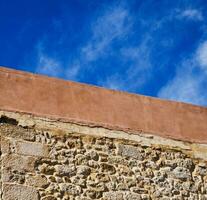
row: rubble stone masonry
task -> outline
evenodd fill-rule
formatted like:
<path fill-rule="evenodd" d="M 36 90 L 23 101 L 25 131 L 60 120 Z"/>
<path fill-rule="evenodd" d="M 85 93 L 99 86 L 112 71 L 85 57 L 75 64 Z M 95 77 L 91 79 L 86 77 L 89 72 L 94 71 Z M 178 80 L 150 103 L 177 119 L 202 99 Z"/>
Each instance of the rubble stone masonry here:
<path fill-rule="evenodd" d="M 129 134 L 124 132 L 109 130 L 102 128 L 82 126 L 76 124 L 56 122 L 56 121 L 24 115 L 16 113 L 4 112 L 0 112 L 1 116 L 0 121 L 1 147 L 1 200 L 88 200 L 92 199 L 109 200 L 156 200 L 160 199 L 187 200 L 207 200 L 207 145 L 202 144 L 193 145 L 190 143 L 161 138 L 155 136 L 142 134 L 138 135 Z"/>

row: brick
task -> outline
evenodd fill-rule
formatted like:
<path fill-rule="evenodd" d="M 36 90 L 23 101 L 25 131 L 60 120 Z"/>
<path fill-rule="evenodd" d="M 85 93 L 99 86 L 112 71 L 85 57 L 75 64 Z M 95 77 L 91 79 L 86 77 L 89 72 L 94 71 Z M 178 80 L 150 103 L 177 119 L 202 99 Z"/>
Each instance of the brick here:
<path fill-rule="evenodd" d="M 43 144 L 30 142 L 24 142 L 20 141 L 22 142 L 17 142 L 16 145 L 16 153 L 19 154 L 31 156 L 33 156 L 48 157 L 49 155 L 49 150 L 48 146 Z"/>
<path fill-rule="evenodd" d="M 39 196 L 37 190 L 31 187 L 21 185 L 11 184 L 3 184 L 3 199 L 6 200 L 39 200 Z"/>

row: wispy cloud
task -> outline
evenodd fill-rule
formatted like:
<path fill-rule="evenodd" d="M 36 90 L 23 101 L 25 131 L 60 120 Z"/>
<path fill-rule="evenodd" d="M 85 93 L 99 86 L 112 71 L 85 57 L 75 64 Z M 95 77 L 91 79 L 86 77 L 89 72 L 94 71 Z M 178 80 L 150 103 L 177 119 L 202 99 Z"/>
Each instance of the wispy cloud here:
<path fill-rule="evenodd" d="M 36 73 L 38 73 L 51 76 L 58 76 L 62 73 L 63 67 L 58 59 L 53 58 L 49 56 L 45 53 L 45 50 L 42 42 L 39 42 L 37 46 L 36 47 L 37 54 L 36 63 Z"/>
<path fill-rule="evenodd" d="M 142 18 L 142 12 L 140 18 L 132 12 L 128 3 L 123 4 L 111 4 L 101 9 L 99 14 L 94 15 L 91 22 L 87 24 L 87 33 L 82 40 L 81 45 L 76 47 L 75 51 L 65 52 L 68 56 L 63 62 L 60 57 L 50 55 L 59 55 L 53 51 L 49 51 L 55 54 L 48 53 L 44 39 L 38 46 L 37 51 L 37 57 L 36 72 L 53 76 L 60 76 L 71 80 L 84 82 L 93 79 L 93 83 L 105 87 L 118 90 L 122 90 L 137 93 L 148 86 L 151 87 L 149 82 L 156 79 L 154 72 L 158 74 L 168 63 L 169 59 L 166 54 L 166 59 L 161 55 L 171 50 L 178 40 L 177 38 L 168 34 L 170 24 L 172 23 L 174 29 L 177 24 L 185 23 L 187 20 L 204 22 L 204 17 L 201 10 L 192 8 L 182 9 L 171 8 L 165 17 L 160 17 L 157 15 L 153 18 L 146 16 Z M 206 88 L 204 86 L 207 82 L 207 40 L 199 45 L 192 58 L 186 59 L 182 61 L 175 61 L 181 63 L 177 66 L 177 70 L 174 78 L 161 88 L 158 94 L 159 97 L 203 105 L 207 102 Z M 63 45 L 65 39 L 60 39 Z M 63 29 L 63 27 L 58 25 L 59 29 Z M 165 60 L 155 60 L 158 58 L 157 57 Z M 181 23 L 173 23 L 178 21 Z M 60 32 L 65 30 L 58 30 Z"/>
<path fill-rule="evenodd" d="M 207 104 L 207 72 L 206 74 L 207 64 L 205 55 L 207 55 L 207 41 L 203 41 L 199 46 L 192 58 L 188 60 L 184 60 L 178 68 L 177 67 L 177 72 L 174 78 L 168 82 L 165 86 L 161 88 L 158 94 L 159 97 L 174 100 L 186 102 L 206 106 Z"/>
<path fill-rule="evenodd" d="M 65 69 L 65 76 L 67 79 L 77 81 L 77 79 L 79 72 L 81 69 L 80 63 L 78 62 L 74 63 L 73 65 L 71 64 L 67 67 Z"/>
<path fill-rule="evenodd" d="M 131 44 L 128 39 L 135 29 L 134 25 L 137 20 L 137 18 L 130 13 L 130 8 L 123 4 L 116 4 L 102 10 L 95 20 L 93 20 L 90 25 L 90 29 L 91 35 L 79 49 L 79 54 L 75 56 L 74 60 L 69 60 L 63 63 L 58 58 L 50 57 L 44 52 L 44 40 L 38 49 L 38 57 L 37 72 L 53 76 L 61 75 L 71 80 L 80 81 L 80 76 L 84 77 L 87 72 L 95 70 L 99 67 L 97 64 L 101 59 L 107 63 L 109 59 L 112 55 L 112 59 L 118 59 L 118 66 L 110 66 L 116 68 L 118 70 L 112 70 L 114 73 L 108 73 L 103 76 L 97 74 L 98 77 L 97 84 L 104 87 L 134 92 L 142 87 L 152 75 L 150 71 L 152 67 L 150 56 L 153 42 L 151 36 L 152 32 L 158 30 L 160 26 L 158 28 L 159 21 L 153 21 L 149 27 L 147 32 L 139 36 L 143 39 L 135 44 Z"/>
<path fill-rule="evenodd" d="M 111 8 L 104 13 L 103 15 L 98 17 L 96 21 L 92 24 L 92 35 L 86 45 L 82 47 L 81 51 L 85 61 L 88 62 L 93 61 L 107 54 L 113 41 L 116 39 L 118 39 L 122 38 L 127 35 L 130 29 L 131 23 L 130 15 L 128 11 L 128 10 L 121 6 L 116 6 L 112 8 Z"/>
<path fill-rule="evenodd" d="M 122 59 L 123 64 L 127 64 L 127 69 L 123 72 L 117 72 L 117 73 L 107 77 L 104 81 L 100 82 L 101 85 L 105 87 L 118 90 L 122 90 L 134 92 L 142 87 L 149 79 L 151 75 L 151 67 L 152 67 L 150 58 L 151 48 L 149 44 L 151 40 L 148 36 L 147 34 L 145 38 L 140 44 L 136 46 L 124 47 L 120 50 L 120 55 L 119 55 Z"/>
<path fill-rule="evenodd" d="M 199 47 L 196 54 L 196 57 L 200 67 L 207 73 L 207 41 L 206 41 L 202 43 Z"/>
<path fill-rule="evenodd" d="M 79 54 L 75 56 L 74 60 L 68 60 L 61 64 L 60 60 L 58 58 L 50 57 L 45 53 L 44 48 L 45 41 L 43 40 L 38 44 L 37 52 L 37 65 L 36 70 L 37 72 L 49 75 L 54 76 L 60 75 L 60 73 L 68 79 L 73 80 L 79 80 L 78 75 L 85 73 L 86 68 L 91 68 L 91 63 L 97 61 L 101 58 L 106 58 L 116 51 L 113 47 L 113 42 L 120 40 L 124 41 L 124 37 L 128 35 L 129 33 L 132 21 L 131 20 L 131 16 L 128 9 L 123 5 L 113 5 L 102 10 L 98 16 L 92 21 L 90 25 L 90 29 L 91 35 L 79 49 Z"/>
<path fill-rule="evenodd" d="M 179 18 L 183 18 L 196 21 L 200 21 L 203 20 L 203 16 L 201 11 L 197 9 L 187 8 L 189 9 L 187 9 L 180 11 L 179 12 L 178 16 Z"/>

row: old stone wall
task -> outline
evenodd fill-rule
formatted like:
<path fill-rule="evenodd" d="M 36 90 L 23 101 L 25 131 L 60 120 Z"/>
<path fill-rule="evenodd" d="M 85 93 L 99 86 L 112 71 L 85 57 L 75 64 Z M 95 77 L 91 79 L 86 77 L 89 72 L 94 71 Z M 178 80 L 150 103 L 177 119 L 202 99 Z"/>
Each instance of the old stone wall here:
<path fill-rule="evenodd" d="M 1 117 L 0 123 L 1 145 L 1 200 L 88 200 L 93 199 L 108 200 L 155 200 L 159 199 L 188 200 L 207 200 L 207 164 L 206 159 L 196 158 L 186 150 L 182 150 L 182 148 L 173 148 L 168 145 L 160 145 L 148 144 L 129 139 L 113 138 L 110 135 L 101 137 L 102 128 L 83 127 L 89 134 L 82 134 L 80 129 L 70 129 L 62 131 L 53 125 L 51 129 L 43 129 L 34 124 L 26 125 L 20 123 L 16 120 L 5 117 Z M 100 133 L 96 135 L 89 133 L 95 131 Z M 154 140 L 150 136 L 147 140 Z"/>

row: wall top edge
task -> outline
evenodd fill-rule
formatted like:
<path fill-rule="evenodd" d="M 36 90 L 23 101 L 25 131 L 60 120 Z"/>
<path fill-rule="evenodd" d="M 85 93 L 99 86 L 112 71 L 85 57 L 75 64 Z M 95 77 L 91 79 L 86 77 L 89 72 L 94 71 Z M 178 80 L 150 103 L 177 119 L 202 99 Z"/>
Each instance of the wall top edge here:
<path fill-rule="evenodd" d="M 0 109 L 9 111 L 26 113 L 43 117 L 64 119 L 64 121 L 73 121 L 82 122 L 99 126 L 110 127 L 110 129 L 115 129 L 135 131 L 141 131 L 168 138 L 190 142 L 207 143 L 207 108 L 179 102 L 163 100 L 156 98 L 111 90 L 85 84 L 48 77 L 10 69 L 4 67 L 0 67 Z"/>

